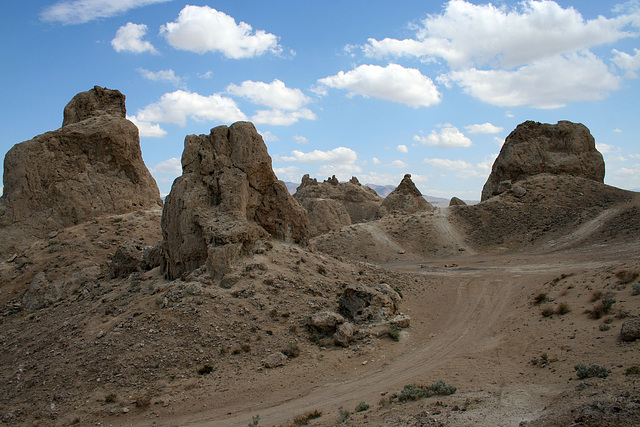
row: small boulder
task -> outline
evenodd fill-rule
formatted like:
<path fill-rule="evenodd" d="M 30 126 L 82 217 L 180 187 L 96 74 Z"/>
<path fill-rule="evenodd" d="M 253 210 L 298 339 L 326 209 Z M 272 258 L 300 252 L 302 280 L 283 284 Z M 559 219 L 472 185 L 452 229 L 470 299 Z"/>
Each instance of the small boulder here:
<path fill-rule="evenodd" d="M 339 326 L 334 336 L 334 344 L 337 346 L 348 347 L 350 342 L 354 339 L 354 337 L 356 330 L 355 326 L 350 322 L 345 322 Z"/>
<path fill-rule="evenodd" d="M 346 322 L 346 319 L 341 315 L 337 313 L 329 311 L 324 311 L 326 312 L 321 312 L 312 314 L 308 319 L 307 324 L 312 330 L 323 333 L 327 334 L 334 333 L 338 328 L 338 326 Z"/>
<path fill-rule="evenodd" d="M 621 333 L 620 335 L 622 340 L 627 342 L 634 341 L 640 338 L 640 319 L 631 319 L 624 322 L 621 327 Z"/>
<path fill-rule="evenodd" d="M 395 326 L 399 328 L 408 328 L 410 325 L 410 316 L 402 314 L 399 314 L 390 320 L 390 325 Z"/>
<path fill-rule="evenodd" d="M 110 274 L 110 278 L 125 277 L 135 272 L 139 272 L 149 270 L 160 265 L 161 261 L 161 251 L 159 247 L 145 244 L 135 240 L 130 240 L 119 245 L 111 261 Z"/>
<path fill-rule="evenodd" d="M 371 287 L 359 284 L 348 286 L 343 293 L 339 301 L 340 313 L 358 323 L 381 323 L 386 321 L 398 313 L 401 298 L 398 293 L 387 284 L 384 283 Z"/>
<path fill-rule="evenodd" d="M 264 367 L 270 369 L 285 365 L 288 359 L 286 355 L 281 352 L 275 352 L 266 357 L 263 361 Z"/>
<path fill-rule="evenodd" d="M 41 309 L 51 305 L 62 299 L 64 290 L 63 283 L 56 281 L 52 282 L 47 279 L 45 272 L 40 272 L 33 277 L 26 292 L 23 294 L 22 303 L 26 308 L 33 311 Z"/>

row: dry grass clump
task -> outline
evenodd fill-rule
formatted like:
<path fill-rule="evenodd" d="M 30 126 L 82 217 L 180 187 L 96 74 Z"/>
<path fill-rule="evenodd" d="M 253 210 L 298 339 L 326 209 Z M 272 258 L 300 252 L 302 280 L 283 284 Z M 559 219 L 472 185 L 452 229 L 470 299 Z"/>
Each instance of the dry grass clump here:
<path fill-rule="evenodd" d="M 616 277 L 620 283 L 625 284 L 629 283 L 635 280 L 639 277 L 640 277 L 640 272 L 639 272 L 635 270 L 620 270 L 615 273 Z"/>

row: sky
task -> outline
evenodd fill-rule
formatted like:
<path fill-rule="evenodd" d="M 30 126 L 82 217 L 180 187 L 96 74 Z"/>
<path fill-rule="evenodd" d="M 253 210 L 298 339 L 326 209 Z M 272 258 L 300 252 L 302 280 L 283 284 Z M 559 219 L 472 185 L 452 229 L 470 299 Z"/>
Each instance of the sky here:
<path fill-rule="evenodd" d="M 169 193 L 173 180 L 181 174 L 180 161 L 186 134 L 208 134 L 212 128 L 242 120 L 252 121 L 268 146 L 276 175 L 283 181 L 299 183 L 304 173 L 321 181 L 333 175 L 343 182 L 355 175 L 362 184 L 397 185 L 407 172 L 424 195 L 477 200 L 506 136 L 526 119 L 552 124 L 564 119 L 587 125 L 606 163 L 605 183 L 640 192 L 640 0 L 423 1 L 413 0 L 288 1 L 78 0 L 28 0 L 0 2 L 0 88 L 5 101 L 0 104 L 0 155 L 4 155 L 15 144 L 61 126 L 64 107 L 74 95 L 97 85 L 119 90 L 126 95 L 127 117 L 139 127 L 143 159 L 157 182 L 162 195 Z"/>

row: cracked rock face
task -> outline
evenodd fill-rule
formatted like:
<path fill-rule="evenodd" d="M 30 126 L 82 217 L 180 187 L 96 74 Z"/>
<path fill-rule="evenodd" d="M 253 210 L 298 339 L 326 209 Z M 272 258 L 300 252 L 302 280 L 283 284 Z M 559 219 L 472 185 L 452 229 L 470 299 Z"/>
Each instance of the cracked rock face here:
<path fill-rule="evenodd" d="M 481 200 L 485 200 L 510 188 L 511 184 L 535 175 L 546 173 L 556 175 L 569 175 L 581 177 L 600 182 L 604 182 L 605 167 L 602 155 L 596 148 L 594 138 L 584 124 L 561 121 L 554 125 L 528 121 L 517 126 L 506 139 L 498 157 L 493 165 L 491 173 L 483 188 Z"/>
<path fill-rule="evenodd" d="M 237 259 L 256 250 L 258 242 L 272 238 L 297 243 L 306 243 L 309 233 L 309 223 L 307 212 L 288 192 L 284 183 L 278 180 L 272 169 L 271 160 L 261 136 L 250 122 L 237 122 L 229 127 L 221 126 L 212 129 L 209 135 L 190 135 L 186 137 L 182 161 L 183 174 L 175 180 L 170 193 L 166 199 L 162 217 L 163 248 L 165 257 L 163 270 L 166 276 L 172 279 L 180 277 L 202 267 L 214 277 L 220 278 L 231 269 Z"/>
<path fill-rule="evenodd" d="M 143 163 L 137 127 L 125 118 L 124 96 L 119 91 L 96 87 L 90 91 L 77 94 L 64 109 L 63 128 L 37 136 L 31 140 L 16 144 L 7 154 L 4 161 L 4 193 L 0 201 L 0 225 L 6 226 L 18 224 L 39 234 L 73 225 L 106 214 L 119 214 L 141 209 L 162 206 L 157 184 Z"/>

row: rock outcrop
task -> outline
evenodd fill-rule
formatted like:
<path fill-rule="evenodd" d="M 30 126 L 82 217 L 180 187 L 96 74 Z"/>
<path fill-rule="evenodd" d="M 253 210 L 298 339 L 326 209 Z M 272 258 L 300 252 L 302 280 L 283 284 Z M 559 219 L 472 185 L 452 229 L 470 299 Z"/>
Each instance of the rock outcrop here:
<path fill-rule="evenodd" d="M 349 285 L 344 291 L 339 301 L 339 311 L 345 317 L 352 320 L 357 323 L 382 323 L 388 321 L 399 313 L 399 309 L 401 298 L 399 294 L 386 283 L 382 283 L 372 287 L 366 286 L 362 284 Z"/>
<path fill-rule="evenodd" d="M 310 236 L 317 236 L 353 223 L 365 222 L 375 218 L 377 212 L 383 200 L 373 189 L 360 184 L 356 177 L 352 177 L 350 181 L 341 184 L 334 175 L 320 184 L 316 179 L 311 179 L 309 175 L 305 175 L 294 196 L 309 212 L 310 226 Z"/>
<path fill-rule="evenodd" d="M 39 237 L 53 230 L 73 225 L 106 214 L 119 214 L 141 209 L 162 206 L 158 188 L 142 159 L 137 126 L 125 118 L 125 96 L 118 91 L 97 87 L 76 95 L 65 108 L 62 128 L 37 136 L 31 140 L 16 144 L 7 154 L 4 161 L 3 195 L 0 199 L 0 226 L 17 226 Z"/>
<path fill-rule="evenodd" d="M 511 184 L 534 175 L 545 173 L 559 175 L 569 175 L 581 177 L 597 181 L 603 183 L 605 171 L 603 156 L 596 150 L 594 138 L 584 124 L 561 121 L 554 125 L 528 121 L 517 126 L 506 139 L 498 157 L 494 163 L 489 177 L 483 188 L 482 195 L 482 201 L 487 199 L 511 188 Z"/>
<path fill-rule="evenodd" d="M 450 201 L 449 206 L 466 206 L 467 204 L 467 203 L 457 197 L 453 196 Z"/>
<path fill-rule="evenodd" d="M 406 174 L 401 182 L 396 189 L 385 198 L 377 213 L 377 217 L 381 218 L 385 216 L 394 214 L 409 215 L 419 212 L 432 211 L 436 209 L 426 201 L 411 179 L 411 174 Z"/>
<path fill-rule="evenodd" d="M 308 240 L 309 226 L 307 212 L 288 192 L 284 183 L 278 180 L 272 169 L 272 163 L 265 144 L 253 125 L 247 122 L 237 122 L 229 127 L 221 126 L 212 129 L 209 135 L 190 135 L 186 137 L 182 161 L 183 174 L 175 180 L 170 193 L 166 198 L 162 218 L 164 261 L 163 271 L 168 278 L 175 279 L 202 267 L 215 278 L 220 278 L 231 269 L 234 262 L 241 256 L 256 250 L 258 242 L 272 238 L 303 244 Z"/>

